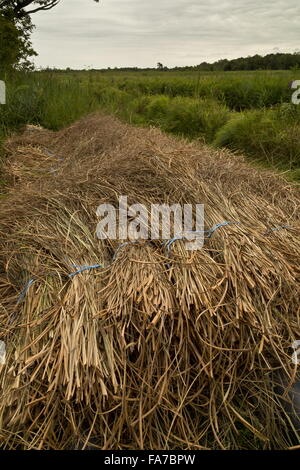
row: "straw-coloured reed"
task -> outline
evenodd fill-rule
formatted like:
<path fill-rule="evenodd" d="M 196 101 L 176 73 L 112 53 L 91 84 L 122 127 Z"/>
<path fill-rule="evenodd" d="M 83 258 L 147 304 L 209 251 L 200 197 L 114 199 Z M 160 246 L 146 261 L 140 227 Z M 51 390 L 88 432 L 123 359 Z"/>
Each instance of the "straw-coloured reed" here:
<path fill-rule="evenodd" d="M 156 129 L 136 129 L 106 116 L 92 115 L 57 133 L 31 128 L 7 142 L 7 171 L 12 183 L 1 205 L 0 339 L 7 345 L 6 363 L 0 366 L 0 447 L 7 449 L 51 449 L 86 448 L 91 443 L 100 449 L 188 449 L 287 448 L 300 442 L 297 430 L 275 394 L 274 377 L 280 372 L 290 385 L 297 379 L 297 368 L 291 360 L 291 344 L 300 337 L 299 279 L 300 275 L 299 188 L 270 172 L 250 168 L 242 157 L 166 136 Z M 115 254 L 120 241 L 98 240 L 95 233 L 97 222 L 96 209 L 103 201 L 117 205 L 119 195 L 128 195 L 128 204 L 142 202 L 150 210 L 150 203 L 175 203 L 205 204 L 205 229 L 225 220 L 241 222 L 222 227 L 206 240 L 202 250 L 186 252 L 183 241 L 176 241 L 168 254 L 159 241 L 126 245 Z M 67 276 L 77 270 L 73 265 L 96 265 L 105 266 L 84 271 L 73 277 Z M 19 296 L 28 280 L 33 280 L 26 292 Z M 271 231 L 277 226 L 290 226 L 286 229 Z"/>

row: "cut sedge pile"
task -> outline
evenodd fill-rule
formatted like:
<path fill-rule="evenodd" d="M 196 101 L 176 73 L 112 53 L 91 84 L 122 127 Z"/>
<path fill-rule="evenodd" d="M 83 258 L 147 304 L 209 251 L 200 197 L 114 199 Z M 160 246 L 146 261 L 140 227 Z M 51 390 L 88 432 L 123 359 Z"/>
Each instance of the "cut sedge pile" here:
<path fill-rule="evenodd" d="M 300 339 L 299 304 L 300 252 L 299 187 L 270 172 L 252 168 L 239 156 L 167 136 L 156 129 L 134 128 L 110 117 L 94 114 L 57 133 L 29 126 L 22 135 L 13 137 L 6 144 L 6 171 L 11 184 L 6 197 L 1 200 L 0 237 L 0 339 L 6 345 L 6 359 L 0 367 L 0 448 L 5 449 L 221 449 L 284 449 L 299 444 L 299 436 L 274 387 L 278 373 L 290 385 L 297 379 L 297 368 L 291 360 L 293 341 Z M 240 222 L 218 228 L 205 242 L 202 250 L 186 251 L 182 240 L 174 242 L 168 254 L 159 240 L 119 246 L 121 241 L 99 240 L 96 235 L 97 219 L 96 208 L 104 202 L 117 206 L 120 195 L 127 195 L 129 204 L 142 202 L 150 211 L 150 204 L 205 204 L 205 229 L 226 221 Z M 74 266 L 103 266 L 67 276 L 78 269 Z"/>

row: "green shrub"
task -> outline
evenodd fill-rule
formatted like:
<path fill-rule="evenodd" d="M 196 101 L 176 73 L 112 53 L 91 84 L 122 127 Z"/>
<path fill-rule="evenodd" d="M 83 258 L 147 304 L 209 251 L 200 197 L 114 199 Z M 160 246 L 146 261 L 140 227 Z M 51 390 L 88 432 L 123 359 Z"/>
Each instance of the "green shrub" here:
<path fill-rule="evenodd" d="M 96 100 L 97 101 L 102 105 L 107 106 L 111 108 L 119 107 L 121 105 L 128 103 L 130 99 L 130 95 L 126 92 L 114 87 L 105 87 L 94 93 Z"/>
<path fill-rule="evenodd" d="M 191 98 L 177 97 L 172 99 L 165 96 L 158 96 L 151 99 L 150 103 L 146 106 L 146 110 L 145 114 L 148 121 L 153 124 L 160 126 L 165 131 L 193 138 L 197 138 L 201 137 L 208 142 L 212 141 L 217 130 L 227 122 L 230 116 L 229 110 L 224 106 L 212 100 L 196 100 Z"/>
<path fill-rule="evenodd" d="M 168 118 L 169 109 L 171 100 L 168 96 L 162 95 L 157 95 L 151 99 L 145 109 L 145 116 L 148 122 L 156 125 L 160 125 L 164 127 L 166 122 Z"/>
<path fill-rule="evenodd" d="M 222 128 L 218 131 L 214 141 L 214 145 L 221 147 L 225 146 L 233 150 L 238 150 L 247 154 L 262 162 L 266 162 L 280 169 L 294 169 L 300 166 L 300 124 L 278 119 L 278 110 L 263 110 L 261 111 L 249 111 L 234 117 Z"/>
<path fill-rule="evenodd" d="M 218 129 L 220 129 L 229 119 L 231 114 L 229 110 L 224 106 L 215 101 L 206 99 L 200 100 L 201 99 L 196 100 L 189 98 L 184 98 L 178 97 L 171 100 L 165 128 L 166 131 L 184 135 L 193 138 L 202 137 L 208 144 L 212 141 Z"/>

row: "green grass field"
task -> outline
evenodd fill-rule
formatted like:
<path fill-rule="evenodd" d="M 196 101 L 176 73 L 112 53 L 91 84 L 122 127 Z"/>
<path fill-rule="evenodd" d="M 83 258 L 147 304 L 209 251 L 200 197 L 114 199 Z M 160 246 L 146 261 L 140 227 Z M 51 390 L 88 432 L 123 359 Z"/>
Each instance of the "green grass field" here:
<path fill-rule="evenodd" d="M 18 73 L 6 78 L 7 92 L 7 105 L 0 105 L 0 139 L 28 123 L 41 125 L 51 129 L 58 129 L 93 111 L 100 110 L 109 113 L 113 113 L 130 123 L 143 126 L 155 125 L 167 132 L 191 139 L 197 139 L 208 144 L 219 147 L 225 147 L 246 155 L 256 163 L 287 172 L 288 178 L 300 180 L 300 106 L 291 103 L 292 95 L 291 82 L 300 78 L 300 71 L 210 72 L 162 72 L 156 71 L 122 72 L 112 71 L 65 72 L 53 71 Z"/>

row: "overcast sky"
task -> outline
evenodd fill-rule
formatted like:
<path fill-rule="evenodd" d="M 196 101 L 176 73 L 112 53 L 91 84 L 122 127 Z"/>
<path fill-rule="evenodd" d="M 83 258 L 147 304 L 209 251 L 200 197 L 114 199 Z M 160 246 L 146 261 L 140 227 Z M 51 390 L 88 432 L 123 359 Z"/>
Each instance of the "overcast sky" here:
<path fill-rule="evenodd" d="M 258 53 L 263 55 L 272 52 L 293 52 L 300 49 L 300 0 L 130 0 L 100 0 L 99 5 L 92 0 L 61 0 L 60 4 L 51 11 L 40 12 L 32 16 L 36 29 L 33 35 L 33 42 L 35 49 L 39 54 L 35 61 L 37 66 L 49 66 L 78 68 L 89 67 L 99 68 L 128 66 L 155 67 L 158 61 L 169 67 L 183 65 L 194 65 L 206 61 L 210 62 L 223 58 L 234 58 Z"/>

